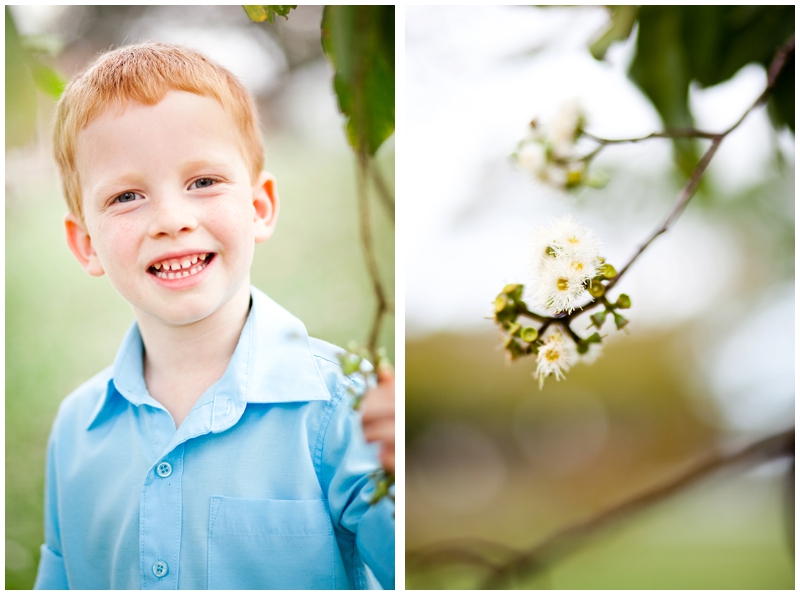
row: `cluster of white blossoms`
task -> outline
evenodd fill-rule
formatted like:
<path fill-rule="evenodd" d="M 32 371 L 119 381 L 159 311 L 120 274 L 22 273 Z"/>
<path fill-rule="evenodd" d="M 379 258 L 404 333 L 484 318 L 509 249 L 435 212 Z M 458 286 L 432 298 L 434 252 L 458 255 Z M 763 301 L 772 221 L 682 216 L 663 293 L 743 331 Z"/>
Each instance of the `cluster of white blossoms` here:
<path fill-rule="evenodd" d="M 543 344 L 538 348 L 537 361 L 537 367 L 534 375 L 539 381 L 539 389 L 543 388 L 544 381 L 547 376 L 554 375 L 557 381 L 565 377 L 564 373 L 568 371 L 578 358 L 576 347 L 571 339 L 565 338 L 561 329 L 551 329 L 543 340 Z"/>
<path fill-rule="evenodd" d="M 536 230 L 532 243 L 533 260 L 531 264 L 530 279 L 528 284 L 529 300 L 537 306 L 546 310 L 553 314 L 570 313 L 585 301 L 589 294 L 587 288 L 590 281 L 598 275 L 599 269 L 603 262 L 599 254 L 600 242 L 591 231 L 575 221 L 570 214 L 560 219 L 551 219 L 550 224 Z"/>
<path fill-rule="evenodd" d="M 521 141 L 514 156 L 519 164 L 537 179 L 549 185 L 562 189 L 570 188 L 579 185 L 584 179 L 586 164 L 575 156 L 575 145 L 582 132 L 585 121 L 585 116 L 578 102 L 573 100 L 563 106 L 554 120 L 545 128 L 535 120 L 531 122 L 528 136 Z"/>

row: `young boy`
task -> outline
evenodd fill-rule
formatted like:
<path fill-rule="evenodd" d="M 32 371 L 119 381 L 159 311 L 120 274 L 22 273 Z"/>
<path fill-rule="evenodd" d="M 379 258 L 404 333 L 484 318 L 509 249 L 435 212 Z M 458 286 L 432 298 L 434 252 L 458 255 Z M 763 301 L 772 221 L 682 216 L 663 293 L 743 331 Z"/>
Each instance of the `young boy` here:
<path fill-rule="evenodd" d="M 342 375 L 335 347 L 308 336 L 302 323 L 248 283 L 255 243 L 268 240 L 275 227 L 279 207 L 274 178 L 262 171 L 263 152 L 256 111 L 250 95 L 230 73 L 195 52 L 161 44 L 142 44 L 109 52 L 67 87 L 56 111 L 55 152 L 69 208 L 65 221 L 68 245 L 88 274 L 105 275 L 134 310 L 135 317 L 112 366 L 81 386 L 62 403 L 49 440 L 45 503 L 46 531 L 36 588 L 135 589 L 292 589 L 365 588 L 365 562 L 384 588 L 394 587 L 394 507 L 387 497 L 370 506 L 374 485 L 368 476 L 380 466 L 364 437 L 381 442 L 386 470 L 394 472 L 394 410 L 391 378 L 366 397 L 363 430 L 346 391 L 354 381 Z"/>

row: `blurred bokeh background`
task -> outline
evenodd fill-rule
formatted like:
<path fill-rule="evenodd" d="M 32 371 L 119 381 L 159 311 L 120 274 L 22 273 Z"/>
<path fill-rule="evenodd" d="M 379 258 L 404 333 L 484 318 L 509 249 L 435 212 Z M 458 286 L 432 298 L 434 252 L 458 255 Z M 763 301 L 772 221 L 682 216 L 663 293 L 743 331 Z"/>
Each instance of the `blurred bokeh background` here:
<path fill-rule="evenodd" d="M 332 86 L 333 71 L 320 50 L 321 7 L 302 6 L 272 24 L 252 24 L 240 6 L 6 6 L 6 366 L 6 589 L 32 588 L 43 537 L 43 504 L 45 449 L 50 428 L 60 401 L 82 382 L 112 363 L 120 341 L 133 318 L 131 310 L 104 278 L 91 278 L 79 266 L 65 244 L 62 221 L 65 210 L 50 149 L 51 124 L 55 102 L 45 91 L 59 88 L 56 74 L 67 80 L 85 68 L 103 50 L 148 40 L 181 44 L 197 49 L 237 74 L 257 97 L 266 144 L 266 168 L 276 176 L 281 202 L 281 216 L 273 239 L 257 247 L 251 281 L 304 322 L 310 334 L 342 346 L 351 340 L 365 342 L 376 306 L 358 236 L 355 158 L 346 141 Z M 372 208 L 375 242 L 382 279 L 394 295 L 394 228 L 384 209 L 374 200 Z M 377 164 L 390 186 L 394 180 L 394 142 L 392 137 L 378 152 Z M 378 340 L 394 360 L 394 321 L 387 317 Z M 11 47 L 18 33 L 21 46 Z"/>
<path fill-rule="evenodd" d="M 578 365 L 560 383 L 549 377 L 541 393 L 533 377 L 534 357 L 506 365 L 499 334 L 490 318 L 493 300 L 506 283 L 525 282 L 531 230 L 551 217 L 571 213 L 604 241 L 606 258 L 619 269 L 664 219 L 686 178 L 675 164 L 670 140 L 607 147 L 591 167 L 611 180 L 603 190 L 586 189 L 567 195 L 541 185 L 509 158 L 533 117 L 547 123 L 567 100 L 578 99 L 588 115 L 587 130 L 604 138 L 627 138 L 656 132 L 664 126 L 654 105 L 626 74 L 636 54 L 638 28 L 627 41 L 612 44 L 603 61 L 595 60 L 587 49 L 609 25 L 609 12 L 601 7 L 407 7 L 406 12 L 406 110 L 401 177 L 407 226 L 403 228 L 406 321 L 406 550 L 474 537 L 518 548 L 529 548 L 557 530 L 670 477 L 701 456 L 791 428 L 794 423 L 794 133 L 785 126 L 775 128 L 762 106 L 723 142 L 704 179 L 701 190 L 672 229 L 655 241 L 614 289 L 631 295 L 630 325 L 620 333 L 607 324 L 603 355 L 591 366 Z M 674 497 L 595 537 L 578 551 L 537 575 L 516 581 L 517 587 L 571 589 L 790 589 L 794 588 L 793 517 L 786 514 L 794 479 L 785 458 L 748 469 L 736 468 L 713 474 Z M 767 78 L 764 66 L 750 62 L 719 85 L 689 87 L 689 105 L 697 128 L 721 132 L 734 123 L 763 91 Z M 407 562 L 407 588 L 473 588 L 481 584 L 483 569 L 466 563 L 422 567 Z M 678 60 L 684 47 L 664 47 L 666 58 Z M 664 68 L 654 73 L 666 81 L 679 73 Z M 665 13 L 665 31 L 677 24 Z"/>

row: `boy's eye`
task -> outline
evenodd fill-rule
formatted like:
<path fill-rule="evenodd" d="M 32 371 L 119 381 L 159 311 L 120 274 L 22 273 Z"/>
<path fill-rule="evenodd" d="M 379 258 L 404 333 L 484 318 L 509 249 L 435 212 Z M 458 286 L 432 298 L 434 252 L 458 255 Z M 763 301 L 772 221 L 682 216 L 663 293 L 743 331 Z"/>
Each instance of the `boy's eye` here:
<path fill-rule="evenodd" d="M 121 203 L 131 202 L 142 195 L 133 192 L 126 192 L 116 197 L 115 201 Z"/>
<path fill-rule="evenodd" d="M 208 178 L 202 178 L 195 181 L 190 187 L 203 188 L 209 187 L 215 183 L 215 180 Z"/>

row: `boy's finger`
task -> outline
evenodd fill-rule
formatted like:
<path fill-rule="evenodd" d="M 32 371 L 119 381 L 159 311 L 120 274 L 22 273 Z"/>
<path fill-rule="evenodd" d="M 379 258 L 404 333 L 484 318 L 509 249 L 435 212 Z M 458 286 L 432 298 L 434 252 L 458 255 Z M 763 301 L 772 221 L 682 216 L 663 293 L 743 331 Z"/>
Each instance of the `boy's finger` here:
<path fill-rule="evenodd" d="M 378 383 L 380 384 L 384 382 L 393 382 L 394 378 L 394 370 L 391 364 L 387 363 L 383 363 L 378 366 L 377 373 Z"/>
<path fill-rule="evenodd" d="M 377 442 L 394 444 L 395 440 L 394 418 L 383 418 L 383 419 L 364 424 L 364 436 L 367 442 Z"/>
<path fill-rule="evenodd" d="M 362 409 L 362 422 L 367 422 L 371 420 L 389 416 L 394 418 L 395 407 L 393 394 L 385 394 L 380 392 L 379 388 L 368 393 L 364 399 Z"/>
<path fill-rule="evenodd" d="M 395 471 L 395 455 L 393 447 L 391 450 L 383 450 L 380 454 L 380 461 L 383 468 L 388 472 L 393 474 Z"/>

